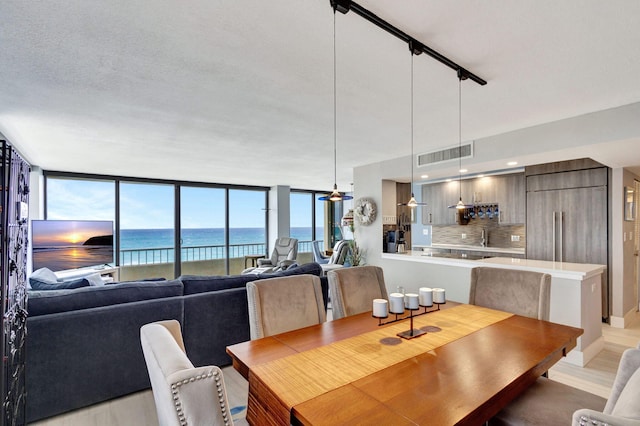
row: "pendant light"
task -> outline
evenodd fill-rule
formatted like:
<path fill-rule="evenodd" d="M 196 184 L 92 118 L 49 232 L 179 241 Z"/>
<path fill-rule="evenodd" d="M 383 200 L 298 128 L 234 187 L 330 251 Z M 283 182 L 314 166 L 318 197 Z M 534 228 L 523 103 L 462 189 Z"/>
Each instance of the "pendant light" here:
<path fill-rule="evenodd" d="M 461 162 L 462 156 L 462 151 L 461 147 L 462 143 L 461 128 L 461 112 L 462 108 L 461 103 L 461 86 L 462 80 L 465 80 L 469 77 L 463 69 L 459 68 L 457 71 L 459 82 L 458 98 L 459 114 L 459 149 L 458 153 L 459 159 L 459 200 L 455 207 L 456 209 L 461 210 L 466 209 L 472 207 L 464 203 L 462 199 L 461 182 L 462 170 Z"/>
<path fill-rule="evenodd" d="M 419 203 L 416 199 L 413 190 L 413 183 L 414 145 L 414 56 L 422 53 L 419 43 L 414 40 L 409 40 L 409 48 L 411 52 L 411 74 L 410 111 L 411 149 L 410 161 L 411 163 L 411 174 L 410 178 L 411 186 L 411 197 L 407 203 L 398 203 L 398 206 L 406 206 L 412 208 L 414 208 L 420 205 L 426 205 L 426 203 Z"/>
<path fill-rule="evenodd" d="M 343 195 L 338 191 L 337 182 L 337 104 L 336 97 L 337 99 L 336 78 L 336 6 L 334 6 L 333 11 L 334 12 L 333 17 L 333 95 L 334 103 L 333 107 L 334 117 L 334 133 L 333 137 L 334 143 L 334 183 L 333 190 L 330 194 L 318 198 L 318 200 L 336 202 L 352 199 L 354 197 L 347 195 Z"/>

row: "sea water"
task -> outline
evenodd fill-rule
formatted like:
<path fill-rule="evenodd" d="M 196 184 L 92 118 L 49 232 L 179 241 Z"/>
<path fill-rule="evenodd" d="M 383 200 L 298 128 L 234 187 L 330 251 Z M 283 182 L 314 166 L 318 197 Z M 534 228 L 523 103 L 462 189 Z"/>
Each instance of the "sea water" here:
<path fill-rule="evenodd" d="M 121 234 L 121 265 L 172 262 L 174 258 L 174 229 L 122 229 Z M 183 229 L 180 233 L 181 258 L 186 261 L 218 259 L 225 258 L 227 254 L 225 244 L 225 228 L 201 228 L 199 229 Z M 229 228 L 230 257 L 240 257 L 251 254 L 265 254 L 265 244 L 266 240 L 264 228 Z M 292 227 L 290 233 L 292 238 L 296 238 L 301 242 L 308 242 L 312 240 L 312 227 Z M 323 228 L 317 228 L 316 235 L 323 235 Z M 311 251 L 310 245 L 306 250 Z M 306 248 L 299 246 L 299 250 Z"/>

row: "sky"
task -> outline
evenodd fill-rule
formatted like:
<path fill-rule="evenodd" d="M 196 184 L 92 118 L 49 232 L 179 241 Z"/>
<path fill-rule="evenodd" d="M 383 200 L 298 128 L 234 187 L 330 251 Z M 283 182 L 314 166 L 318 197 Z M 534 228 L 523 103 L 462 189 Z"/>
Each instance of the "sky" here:
<path fill-rule="evenodd" d="M 115 182 L 108 181 L 47 178 L 47 219 L 80 220 L 115 220 Z M 120 229 L 152 229 L 173 228 L 174 216 L 174 186 L 169 185 L 138 183 L 122 183 L 120 191 Z M 225 190 L 220 188 L 182 187 L 181 194 L 181 220 L 183 228 L 225 228 L 224 196 Z M 265 199 L 263 191 L 237 190 L 230 190 L 230 227 L 265 227 Z M 311 227 L 311 207 L 309 194 L 292 193 L 290 218 L 292 227 Z"/>

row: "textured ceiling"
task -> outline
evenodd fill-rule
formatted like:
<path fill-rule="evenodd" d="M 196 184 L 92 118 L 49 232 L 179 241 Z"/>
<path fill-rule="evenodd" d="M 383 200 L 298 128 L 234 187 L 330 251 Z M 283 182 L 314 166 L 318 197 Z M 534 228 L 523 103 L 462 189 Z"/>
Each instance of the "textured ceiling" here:
<path fill-rule="evenodd" d="M 34 164 L 44 169 L 211 182 L 263 185 L 289 185 L 296 188 L 329 189 L 333 183 L 333 13 L 328 0 L 140 1 L 53 0 L 32 2 L 0 1 L 0 131 Z M 486 86 L 463 82 L 463 140 L 476 139 L 640 101 L 640 2 L 633 0 L 606 2 L 599 0 L 502 0 L 404 1 L 360 0 L 362 5 L 488 81 Z M 338 185 L 348 191 L 353 167 L 410 154 L 410 57 L 408 46 L 352 13 L 336 15 Z M 421 152 L 458 144 L 458 81 L 454 72 L 422 54 L 415 58 L 415 152 Z M 640 149 L 632 153 L 606 154 L 615 166 L 640 166 Z"/>

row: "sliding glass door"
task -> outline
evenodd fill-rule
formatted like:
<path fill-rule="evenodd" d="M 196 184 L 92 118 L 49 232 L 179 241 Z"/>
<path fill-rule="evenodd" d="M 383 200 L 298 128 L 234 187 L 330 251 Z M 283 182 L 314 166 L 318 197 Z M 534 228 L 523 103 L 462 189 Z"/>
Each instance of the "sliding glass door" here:
<path fill-rule="evenodd" d="M 174 213 L 175 198 L 173 185 L 144 183 L 120 182 L 120 213 L 119 217 L 120 231 L 120 258 L 121 276 L 129 280 L 152 277 L 161 277 L 170 278 L 174 277 L 175 254 Z"/>

